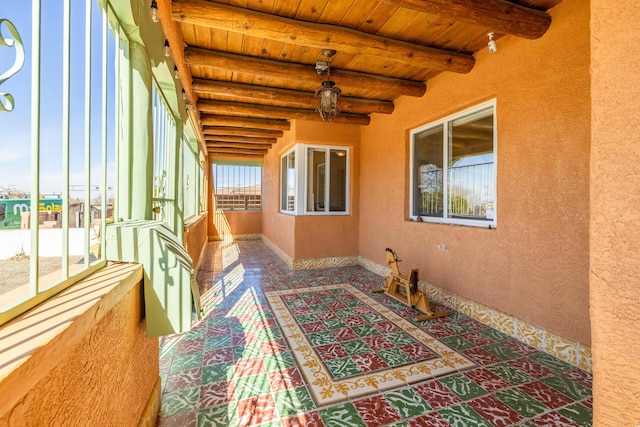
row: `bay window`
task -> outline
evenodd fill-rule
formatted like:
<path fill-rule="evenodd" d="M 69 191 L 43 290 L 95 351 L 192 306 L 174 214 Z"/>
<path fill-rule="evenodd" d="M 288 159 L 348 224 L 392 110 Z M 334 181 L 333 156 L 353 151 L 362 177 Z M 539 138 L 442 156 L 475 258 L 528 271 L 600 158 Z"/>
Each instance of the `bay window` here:
<path fill-rule="evenodd" d="M 348 214 L 349 188 L 349 149 L 345 147 L 299 144 L 281 158 L 281 211 L 298 215 L 325 215 Z M 296 162 L 296 159 L 304 160 Z"/>

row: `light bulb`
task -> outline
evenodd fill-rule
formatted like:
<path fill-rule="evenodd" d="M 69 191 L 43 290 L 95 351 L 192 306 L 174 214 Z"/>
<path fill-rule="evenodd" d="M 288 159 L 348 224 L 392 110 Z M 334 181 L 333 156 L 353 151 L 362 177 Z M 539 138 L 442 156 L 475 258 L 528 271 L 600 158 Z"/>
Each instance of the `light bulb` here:
<path fill-rule="evenodd" d="M 150 10 L 151 8 L 151 18 L 153 22 L 159 22 L 158 12 L 158 8 L 156 0 L 152 0 L 151 3 Z"/>
<path fill-rule="evenodd" d="M 165 57 L 169 57 L 170 55 L 170 51 L 169 44 L 168 40 L 165 40 L 164 45 L 164 55 Z"/>

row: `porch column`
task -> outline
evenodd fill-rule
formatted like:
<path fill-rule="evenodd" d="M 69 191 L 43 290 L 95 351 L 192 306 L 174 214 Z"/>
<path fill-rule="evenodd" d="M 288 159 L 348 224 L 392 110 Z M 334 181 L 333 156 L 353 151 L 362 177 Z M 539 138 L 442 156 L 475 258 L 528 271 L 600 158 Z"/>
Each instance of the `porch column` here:
<path fill-rule="evenodd" d="M 131 121 L 119 123 L 120 137 L 118 148 L 119 173 L 116 210 L 118 218 L 124 220 L 143 220 L 152 218 L 153 158 L 152 107 L 152 91 L 151 87 L 152 77 L 151 66 L 146 48 L 142 45 L 135 42 L 128 44 L 121 42 L 121 57 L 119 70 L 121 77 L 120 89 L 121 118 L 129 117 Z M 131 114 L 127 115 L 130 110 Z"/>
<path fill-rule="evenodd" d="M 637 364 L 640 351 L 640 116 L 640 42 L 640 3 L 629 0 L 614 2 L 607 0 L 591 0 L 591 97 L 592 109 L 590 259 L 590 305 L 592 336 L 594 416 L 593 426 L 640 426 L 640 371 Z"/>
<path fill-rule="evenodd" d="M 205 174 L 207 178 L 206 182 L 207 184 L 207 200 L 208 222 L 208 240 L 215 240 L 220 238 L 218 231 L 215 226 L 216 201 L 213 195 L 213 191 L 214 185 L 212 173 L 212 159 L 210 155 L 207 155 L 205 165 Z"/>

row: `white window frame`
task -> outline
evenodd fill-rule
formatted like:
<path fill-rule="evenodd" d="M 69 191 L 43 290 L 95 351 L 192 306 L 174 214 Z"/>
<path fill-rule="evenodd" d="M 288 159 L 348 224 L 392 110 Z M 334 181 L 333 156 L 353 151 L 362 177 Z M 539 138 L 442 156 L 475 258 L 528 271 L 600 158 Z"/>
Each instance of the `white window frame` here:
<path fill-rule="evenodd" d="M 415 162 L 415 139 L 417 134 L 438 126 L 442 126 L 443 132 L 443 205 L 444 208 L 443 217 L 420 216 L 420 221 L 428 223 L 439 223 L 489 228 L 497 228 L 497 187 L 498 153 L 496 99 L 493 99 L 475 106 L 453 114 L 410 131 L 410 198 L 409 203 L 410 220 L 414 221 L 418 220 L 418 216 L 414 213 L 414 203 L 415 193 L 413 190 L 419 184 L 416 183 Z M 448 124 L 453 121 L 489 108 L 493 109 L 493 154 L 494 158 L 493 163 L 493 219 L 477 219 L 455 218 L 448 216 L 448 177 L 449 149 L 448 145 L 449 135 L 449 128 Z"/>
<path fill-rule="evenodd" d="M 284 214 L 299 216 L 341 216 L 350 215 L 350 195 L 351 191 L 350 178 L 351 173 L 350 152 L 350 147 L 338 145 L 322 145 L 298 143 L 292 148 L 284 153 L 280 159 L 280 193 L 279 202 L 280 212 Z M 330 154 L 331 150 L 346 151 L 345 199 L 345 211 L 311 211 L 307 210 L 309 193 L 307 192 L 308 180 L 308 149 L 315 149 L 326 150 L 326 171 L 330 171 Z M 291 153 L 295 153 L 296 159 L 294 179 L 295 184 L 294 195 L 295 193 L 294 208 L 292 211 L 282 209 L 283 203 L 283 168 L 282 170 L 283 159 Z M 325 176 L 326 199 L 330 198 L 330 173 L 326 172 Z"/>
<path fill-rule="evenodd" d="M 300 155 L 299 148 L 297 145 L 286 152 L 280 157 L 279 172 L 280 173 L 279 180 L 280 185 L 279 198 L 279 209 L 281 213 L 289 215 L 298 215 L 299 204 L 299 190 L 301 186 L 300 179 L 300 167 L 299 169 Z M 283 209 L 283 198 L 285 195 L 286 190 L 283 181 L 283 160 L 292 153 L 295 154 L 294 177 L 293 176 L 294 188 L 294 206 L 292 210 Z"/>

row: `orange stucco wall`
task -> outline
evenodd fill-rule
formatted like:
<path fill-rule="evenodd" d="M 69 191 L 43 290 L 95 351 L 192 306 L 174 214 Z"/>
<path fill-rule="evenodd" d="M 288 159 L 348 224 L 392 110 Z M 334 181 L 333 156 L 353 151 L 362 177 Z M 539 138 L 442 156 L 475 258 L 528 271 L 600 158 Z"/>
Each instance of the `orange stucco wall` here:
<path fill-rule="evenodd" d="M 213 196 L 213 189 L 212 164 L 212 156 L 207 156 L 206 161 L 205 173 L 206 177 L 207 193 L 207 202 L 208 222 L 207 231 L 209 240 L 213 240 L 220 237 L 217 231 L 214 223 L 216 206 L 215 205 L 215 199 Z"/>
<path fill-rule="evenodd" d="M 185 225 L 183 238 L 184 246 L 192 260 L 192 265 L 195 269 L 198 264 L 200 257 L 207 242 L 208 231 L 207 233 L 209 220 L 208 219 L 208 214 L 205 213 L 194 220 Z"/>
<path fill-rule="evenodd" d="M 640 145 L 638 141 L 640 96 L 640 43 L 640 3 L 628 0 L 613 3 L 606 0 L 591 0 L 592 104 L 591 203 L 591 271 L 590 282 L 593 348 L 593 364 L 594 426 L 640 426 L 640 372 L 638 368 L 640 317 L 638 306 L 640 299 L 640 205 Z"/>
<path fill-rule="evenodd" d="M 265 156 L 263 162 L 262 185 L 262 233 L 264 237 L 270 240 L 285 253 L 292 257 L 295 252 L 295 217 L 279 213 L 280 167 L 280 156 L 295 143 L 294 133 L 295 125 L 295 121 L 292 121 L 292 129 L 284 132 L 284 134 Z"/>
<path fill-rule="evenodd" d="M 498 40 L 498 52 L 490 54 L 485 50 L 477 54 L 475 68 L 467 75 L 444 74 L 429 81 L 426 95 L 421 98 L 400 97 L 393 115 L 373 115 L 371 125 L 362 128 L 361 167 L 361 210 L 359 249 L 361 256 L 384 265 L 385 247 L 392 247 L 404 261 L 404 269 L 419 267 L 421 279 L 452 292 L 583 343 L 590 343 L 588 301 L 589 179 L 590 120 L 589 67 L 589 4 L 580 0 L 568 0 L 552 10 L 553 25 L 542 38 L 534 41 L 508 37 Z M 408 222 L 409 130 L 495 97 L 497 104 L 498 142 L 497 229 L 491 230 L 471 227 Z M 436 250 L 438 243 L 448 246 L 448 252 Z"/>
<path fill-rule="evenodd" d="M 46 345 L 36 349 L 28 362 L 22 366 L 17 381 L 20 387 L 11 387 L 12 377 L 4 378 L 0 386 L 0 394 L 3 398 L 0 414 L 0 426 L 137 426 L 158 378 L 159 367 L 158 352 L 158 339 L 146 339 L 142 284 L 141 280 L 118 298 L 113 307 L 105 314 L 98 307 L 93 314 L 76 319 L 68 328 L 72 333 L 61 334 Z M 54 308 L 48 310 L 48 321 L 52 323 L 45 330 L 60 328 L 60 324 L 56 322 L 56 312 Z M 16 389 L 30 383 L 34 383 L 23 395 Z M 80 291 L 74 304 L 79 305 L 83 297 Z M 102 318 L 92 325 L 95 317 Z M 105 299 L 115 298 L 110 293 Z M 6 407 L 9 400 L 13 402 L 10 407 Z M 100 306 L 101 300 L 93 303 Z M 23 368 L 31 363 L 31 368 Z"/>
<path fill-rule="evenodd" d="M 232 235 L 241 235 L 260 234 L 262 229 L 262 212 L 258 211 L 225 211 L 224 213 L 230 228 Z"/>
<path fill-rule="evenodd" d="M 262 232 L 264 236 L 278 246 L 281 250 L 294 259 L 354 256 L 358 255 L 359 193 L 359 184 L 360 126 L 310 121 L 294 121 L 291 128 L 269 152 L 265 157 L 263 167 L 263 211 Z M 349 199 L 350 211 L 349 215 L 333 215 L 295 216 L 279 213 L 280 169 L 280 157 L 297 143 L 343 146 L 350 147 L 349 184 Z"/>

